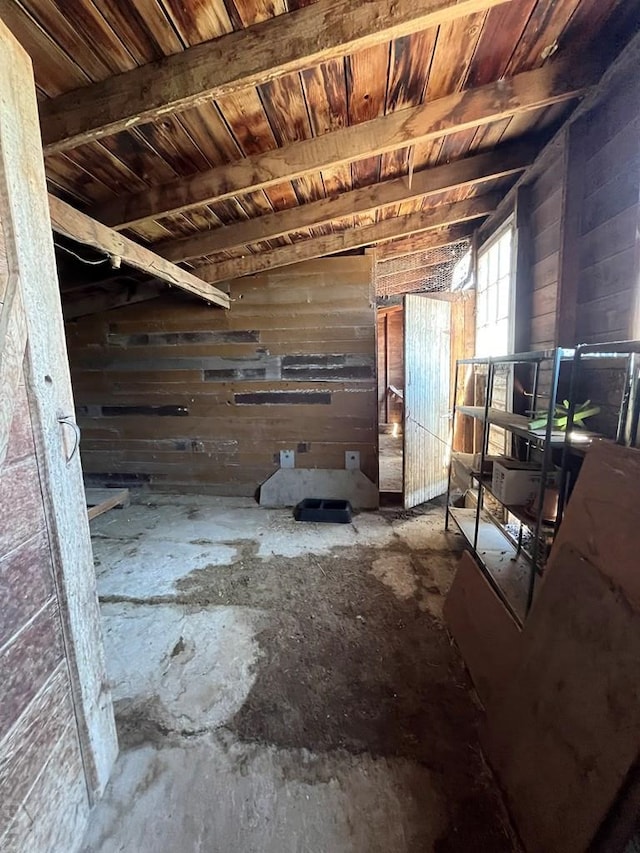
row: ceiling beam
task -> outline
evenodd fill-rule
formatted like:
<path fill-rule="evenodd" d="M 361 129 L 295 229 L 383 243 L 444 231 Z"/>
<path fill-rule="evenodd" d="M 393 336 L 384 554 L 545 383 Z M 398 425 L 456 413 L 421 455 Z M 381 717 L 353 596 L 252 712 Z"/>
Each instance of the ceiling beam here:
<path fill-rule="evenodd" d="M 551 62 L 541 68 L 462 92 L 454 94 L 317 137 L 253 156 L 188 177 L 182 177 L 131 195 L 121 195 L 92 210 L 92 215 L 109 225 L 121 228 L 134 226 L 148 219 L 178 213 L 240 194 L 258 191 L 280 183 L 357 160 L 427 141 L 509 117 L 515 114 L 575 98 L 584 90 L 585 80 L 593 79 L 584 63 Z"/>
<path fill-rule="evenodd" d="M 532 144 L 512 143 L 501 148 L 451 163 L 414 173 L 411 182 L 405 177 L 343 193 L 335 197 L 322 199 L 287 210 L 266 215 L 247 221 L 155 244 L 154 251 L 171 261 L 183 261 L 268 240 L 351 216 L 366 214 L 382 207 L 412 201 L 448 190 L 467 186 L 517 173 L 529 166 L 535 158 L 538 148 Z"/>
<path fill-rule="evenodd" d="M 219 282 L 295 263 L 373 244 L 408 234 L 440 228 L 451 224 L 464 222 L 488 215 L 496 208 L 500 197 L 497 193 L 435 207 L 432 209 L 390 219 L 369 225 L 302 241 L 262 253 L 198 267 L 196 272 L 208 281 Z"/>
<path fill-rule="evenodd" d="M 307 6 L 201 44 L 127 72 L 47 101 L 40 108 L 44 150 L 48 153 L 65 150 L 203 103 L 345 55 L 499 5 L 507 0 L 393 0 L 369 0 L 365 3 L 355 3 L 351 0 L 319 0 Z"/>
<path fill-rule="evenodd" d="M 146 248 L 125 237 L 74 208 L 56 197 L 49 195 L 49 203 L 51 222 L 54 231 L 113 257 L 134 268 L 140 270 L 212 304 L 228 308 L 230 303 L 227 295 L 215 287 Z"/>

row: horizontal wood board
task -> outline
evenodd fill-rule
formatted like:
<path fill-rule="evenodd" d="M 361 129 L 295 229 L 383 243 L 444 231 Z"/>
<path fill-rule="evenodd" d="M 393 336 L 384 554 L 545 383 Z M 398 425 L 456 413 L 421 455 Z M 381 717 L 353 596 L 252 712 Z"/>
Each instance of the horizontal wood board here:
<path fill-rule="evenodd" d="M 67 337 L 78 418 L 82 431 L 81 453 L 86 477 L 91 485 L 148 486 L 180 490 L 190 487 L 222 494 L 251 494 L 278 468 L 280 450 L 295 450 L 297 467 L 344 468 L 345 450 L 359 450 L 362 468 L 373 481 L 377 479 L 375 315 L 371 297 L 371 257 L 359 256 L 315 261 L 230 283 L 231 308 L 228 313 L 162 297 L 145 306 L 132 305 L 67 323 Z"/>

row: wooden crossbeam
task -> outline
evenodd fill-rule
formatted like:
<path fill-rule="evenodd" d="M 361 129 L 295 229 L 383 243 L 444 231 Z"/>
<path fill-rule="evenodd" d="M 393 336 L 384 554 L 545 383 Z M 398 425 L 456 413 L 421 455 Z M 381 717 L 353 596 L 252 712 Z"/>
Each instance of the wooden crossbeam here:
<path fill-rule="evenodd" d="M 228 308 L 230 303 L 227 295 L 215 287 L 153 252 L 86 215 L 54 196 L 49 195 L 49 204 L 52 228 L 56 232 L 64 235 L 120 260 L 128 265 L 144 272 L 213 304 Z"/>
<path fill-rule="evenodd" d="M 220 263 L 204 265 L 197 268 L 198 274 L 208 281 L 219 282 L 315 258 L 365 246 L 409 234 L 441 228 L 450 224 L 464 222 L 488 215 L 495 209 L 499 201 L 499 194 L 488 194 L 483 196 L 436 207 L 432 209 L 390 219 L 358 228 L 349 229 L 343 232 L 309 239 L 262 253 Z"/>
<path fill-rule="evenodd" d="M 213 230 L 159 243 L 153 247 L 157 253 L 173 261 L 183 261 L 279 237 L 283 235 L 355 215 L 361 215 L 385 206 L 411 201 L 451 189 L 467 186 L 486 180 L 499 178 L 521 171 L 533 162 L 538 148 L 532 144 L 514 143 L 490 152 L 473 156 L 466 159 L 414 173 L 411 185 L 404 177 L 344 193 L 332 198 L 323 199 L 293 208 Z"/>
<path fill-rule="evenodd" d="M 432 247 L 424 242 L 428 234 L 422 233 L 411 235 L 378 245 L 376 248 L 376 261 L 381 262 L 400 257 L 405 257 L 409 255 L 422 254 L 429 251 Z"/>
<path fill-rule="evenodd" d="M 61 151 L 203 103 L 345 55 L 499 5 L 508 0 L 393 0 L 369 0 L 365 3 L 355 3 L 351 0 L 319 0 L 304 7 L 193 47 L 163 59 L 53 99 L 41 105 L 41 121 L 45 153 Z"/>
<path fill-rule="evenodd" d="M 542 107 L 574 98 L 583 91 L 586 81 L 594 78 L 585 64 L 552 62 L 541 68 L 462 92 L 457 93 L 311 139 L 259 154 L 185 178 L 181 178 L 128 196 L 120 196 L 94 209 L 92 215 L 111 226 L 122 228 L 136 225 L 148 219 L 181 212 L 240 194 L 257 191 L 290 180 L 367 157 L 424 142 L 509 117 L 517 113 Z"/>

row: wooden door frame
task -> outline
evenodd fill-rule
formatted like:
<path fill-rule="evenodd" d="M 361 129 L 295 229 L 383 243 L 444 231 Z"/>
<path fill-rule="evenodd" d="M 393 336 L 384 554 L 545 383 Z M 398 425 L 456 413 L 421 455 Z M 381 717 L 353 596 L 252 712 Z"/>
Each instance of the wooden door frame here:
<path fill-rule="evenodd" d="M 70 434 L 74 421 L 74 407 L 51 228 L 34 79 L 30 58 L 0 19 L 0 61 L 5 72 L 0 77 L 0 201 L 9 275 L 8 297 L 0 315 L 0 375 L 13 376 L 24 367 L 56 587 L 60 606 L 65 647 L 90 805 L 101 794 L 107 782 L 118 751 L 111 695 L 107 682 L 93 560 L 79 454 L 74 452 Z M 5 445 L 12 414 L 14 394 L 4 394 L 5 402 L 0 408 L 0 453 Z"/>

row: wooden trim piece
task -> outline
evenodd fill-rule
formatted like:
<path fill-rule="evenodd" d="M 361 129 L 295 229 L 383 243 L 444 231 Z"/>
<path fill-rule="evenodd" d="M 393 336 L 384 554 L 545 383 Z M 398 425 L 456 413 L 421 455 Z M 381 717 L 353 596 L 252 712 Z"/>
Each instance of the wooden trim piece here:
<path fill-rule="evenodd" d="M 578 289 L 580 276 L 580 243 L 584 187 L 584 171 L 585 161 L 584 144 L 587 120 L 583 118 L 569 127 L 565 140 L 563 178 L 564 176 L 562 216 L 559 227 L 561 237 L 558 288 L 556 305 L 555 340 L 558 346 L 573 347 L 577 343 L 576 336 Z"/>
<path fill-rule="evenodd" d="M 21 398 L 17 392 L 23 376 L 23 365 L 27 333 L 26 322 L 18 278 L 10 274 L 4 303 L 0 303 L 0 470 L 7 454 L 16 402 Z M 2 178 L 5 167 L 2 148 L 0 145 L 0 201 L 6 202 Z M 10 222 L 4 224 L 4 232 L 10 237 Z"/>
<path fill-rule="evenodd" d="M 27 327 L 26 355 L 24 367 L 38 466 L 66 654 L 90 803 L 105 789 L 117 752 L 117 740 L 111 698 L 106 676 L 93 561 L 79 454 L 67 462 L 64 428 L 59 417 L 72 417 L 74 410 L 46 188 L 34 79 L 29 57 L 5 25 L 0 20 L 0 134 L 8 208 L 3 213 L 11 223 L 10 237 L 3 223 L 14 273 L 18 275 Z"/>
<path fill-rule="evenodd" d="M 593 77 L 592 69 L 583 64 L 552 62 L 541 68 L 393 113 L 307 140 L 256 155 L 185 178 L 181 178 L 128 196 L 120 196 L 94 209 L 92 215 L 109 225 L 120 229 L 133 226 L 151 218 L 177 213 L 245 193 L 253 192 L 290 180 L 367 157 L 392 151 L 413 144 L 424 142 L 509 117 L 515 114 L 575 98 Z"/>
<path fill-rule="evenodd" d="M 350 229 L 340 233 L 313 238 L 297 243 L 277 248 L 272 251 L 199 267 L 198 271 L 205 279 L 218 282 L 348 250 L 418 232 L 440 229 L 445 226 L 479 218 L 489 214 L 496 208 L 499 198 L 498 194 L 489 194 L 481 197 L 470 199 L 383 221 L 362 227 Z M 431 248 L 435 245 L 447 245 L 436 240 L 426 248 Z"/>
<path fill-rule="evenodd" d="M 49 205 L 52 228 L 57 232 L 107 254 L 118 258 L 130 266 L 152 275 L 161 280 L 213 304 L 228 308 L 230 303 L 227 295 L 194 275 L 170 262 L 144 247 L 95 220 L 54 196 L 49 195 Z"/>
<path fill-rule="evenodd" d="M 396 0 L 392 5 L 386 0 L 369 0 L 365 3 L 354 3 L 350 0 L 318 0 L 318 2 L 193 47 L 163 59 L 51 100 L 40 107 L 45 154 L 62 151 L 156 119 L 161 116 L 191 108 L 212 99 L 218 99 L 246 88 L 258 86 L 278 77 L 417 32 L 499 5 L 506 0 Z"/>
<path fill-rule="evenodd" d="M 484 181 L 520 172 L 534 161 L 537 149 L 533 144 L 509 144 L 489 153 L 480 154 L 459 161 L 414 173 L 411 187 L 405 178 L 399 178 L 286 210 L 214 230 L 163 242 L 154 246 L 154 251 L 171 261 L 183 261 L 275 238 L 291 232 L 320 225 L 346 217 L 368 213 L 380 207 L 414 200 L 451 189 L 472 185 Z"/>

